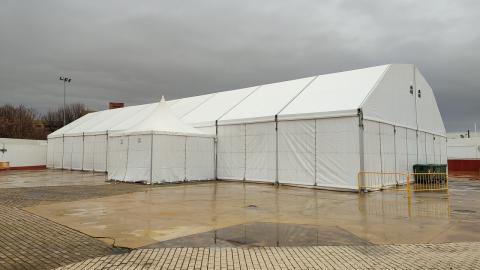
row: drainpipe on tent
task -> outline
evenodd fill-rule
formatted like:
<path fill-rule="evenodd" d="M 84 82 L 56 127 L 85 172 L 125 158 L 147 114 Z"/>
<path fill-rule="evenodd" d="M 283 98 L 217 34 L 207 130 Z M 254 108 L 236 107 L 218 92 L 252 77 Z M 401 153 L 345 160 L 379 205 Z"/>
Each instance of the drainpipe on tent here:
<path fill-rule="evenodd" d="M 364 172 L 364 129 L 363 116 L 363 112 L 361 108 L 357 108 L 357 113 L 359 121 L 359 150 L 360 172 Z M 365 190 L 360 190 L 362 189 L 360 188 L 365 186 L 364 176 L 363 174 L 359 174 L 358 182 L 359 188 L 359 192 L 363 191 Z"/>
<path fill-rule="evenodd" d="M 276 168 L 275 185 L 279 186 L 278 171 L 278 166 L 279 162 L 278 157 L 278 115 L 275 115 L 275 126 L 276 144 Z"/>

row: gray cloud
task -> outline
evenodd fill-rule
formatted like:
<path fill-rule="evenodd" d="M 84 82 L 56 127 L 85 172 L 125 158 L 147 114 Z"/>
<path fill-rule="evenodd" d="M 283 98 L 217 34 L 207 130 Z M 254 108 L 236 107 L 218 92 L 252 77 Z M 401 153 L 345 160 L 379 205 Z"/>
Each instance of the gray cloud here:
<path fill-rule="evenodd" d="M 104 109 L 108 101 L 123 101 L 130 105 L 156 101 L 162 94 L 171 99 L 332 72 L 388 63 L 413 63 L 418 65 L 434 89 L 448 131 L 464 130 L 472 127 L 475 121 L 480 122 L 480 93 L 478 76 L 480 33 L 476 28 L 480 23 L 480 2 L 435 0 L 425 1 L 307 1 L 212 1 L 14 1 L 4 0 L 0 6 L 0 103 L 27 104 L 42 112 L 63 104 L 62 86 L 57 77 L 63 73 L 74 78 L 68 89 L 68 101 L 83 102 L 93 109 Z"/>

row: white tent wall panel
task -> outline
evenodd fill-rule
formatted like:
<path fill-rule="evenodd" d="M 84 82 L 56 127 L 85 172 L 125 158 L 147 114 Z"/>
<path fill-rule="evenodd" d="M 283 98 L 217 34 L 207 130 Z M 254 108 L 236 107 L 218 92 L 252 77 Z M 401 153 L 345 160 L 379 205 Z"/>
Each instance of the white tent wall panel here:
<path fill-rule="evenodd" d="M 108 179 L 113 180 L 124 181 L 125 177 L 127 163 L 128 141 L 128 137 L 123 137 L 118 136 L 114 137 L 109 137 L 108 144 L 108 169 L 107 171 L 108 175 Z"/>
<path fill-rule="evenodd" d="M 407 135 L 407 129 L 402 127 L 395 127 L 395 165 L 396 169 L 395 172 L 409 172 L 408 159 Z M 415 151 L 416 154 L 416 148 L 414 151 Z M 403 179 L 399 179 L 397 180 L 401 180 Z"/>
<path fill-rule="evenodd" d="M 382 172 L 396 172 L 395 161 L 395 137 L 394 126 L 388 124 L 380 123 L 380 134 L 381 150 L 382 168 Z"/>
<path fill-rule="evenodd" d="M 99 172 L 105 172 L 106 170 L 107 156 L 107 136 L 106 134 L 104 135 L 95 135 L 94 145 L 93 166 L 93 170 Z"/>
<path fill-rule="evenodd" d="M 315 120 L 300 120 L 298 121 L 282 121 L 278 122 L 278 179 L 279 183 L 283 183 L 303 185 L 307 185 L 311 186 L 315 185 Z"/>
<path fill-rule="evenodd" d="M 48 138 L 47 141 L 47 165 L 46 163 L 47 168 L 53 168 L 54 162 L 54 138 Z"/>
<path fill-rule="evenodd" d="M 376 122 L 364 120 L 363 122 L 364 126 L 364 160 L 364 171 L 369 172 L 382 172 L 382 162 L 380 154 L 381 149 L 380 148 L 380 123 Z"/>
<path fill-rule="evenodd" d="M 73 146 L 73 137 L 64 137 L 63 156 L 63 169 L 71 169 L 72 156 Z"/>
<path fill-rule="evenodd" d="M 217 179 L 245 180 L 245 161 L 246 139 L 245 141 L 246 133 L 246 128 L 245 124 L 241 124 L 235 125 L 218 126 L 217 159 Z"/>
<path fill-rule="evenodd" d="M 434 141 L 434 137 L 433 135 L 429 133 L 425 133 L 426 150 L 426 163 L 432 164 L 435 163 L 435 152 Z"/>
<path fill-rule="evenodd" d="M 342 118 L 317 119 L 315 124 L 316 132 L 316 137 L 315 141 L 316 145 L 316 185 L 324 187 L 349 188 L 357 189 L 357 174 L 360 170 L 359 134 L 358 117 L 347 117 Z"/>
<path fill-rule="evenodd" d="M 210 180 L 215 178 L 214 151 L 214 139 L 206 137 L 186 137 L 186 180 Z"/>
<path fill-rule="evenodd" d="M 419 131 L 418 130 L 417 137 L 417 142 L 418 154 L 417 163 L 420 164 L 426 164 L 427 162 L 426 143 L 426 136 L 425 132 Z"/>
<path fill-rule="evenodd" d="M 63 137 L 58 137 L 53 139 L 54 144 L 53 142 L 54 151 L 53 155 L 54 163 L 52 167 L 61 169 L 62 168 L 63 158 Z"/>
<path fill-rule="evenodd" d="M 83 165 L 83 170 L 88 171 L 93 171 L 94 169 L 94 158 L 95 140 L 95 136 L 91 135 L 89 136 L 84 136 L 84 144 Z"/>
<path fill-rule="evenodd" d="M 417 145 L 417 130 L 407 129 L 407 142 L 408 162 L 408 172 L 413 172 L 413 166 L 418 163 L 417 156 L 417 150 L 418 152 Z"/>
<path fill-rule="evenodd" d="M 265 123 L 246 124 L 246 165 L 245 178 L 248 180 L 275 182 L 276 178 L 276 139 L 275 122 L 267 122 Z"/>
<path fill-rule="evenodd" d="M 126 171 L 124 181 L 131 182 L 150 182 L 151 160 L 151 135 L 129 135 L 128 138 L 128 153 Z"/>
<path fill-rule="evenodd" d="M 76 170 L 82 170 L 83 154 L 83 136 L 74 136 L 76 137 L 71 137 L 72 139 L 72 144 L 71 163 L 71 169 Z"/>
<path fill-rule="evenodd" d="M 152 183 L 176 182 L 183 181 L 186 179 L 186 168 L 185 170 L 186 162 L 186 137 L 182 136 L 162 135 L 153 135 L 152 172 Z M 191 158 L 194 159 L 198 154 Z M 149 156 L 147 160 L 151 160 Z M 148 153 L 150 156 L 150 149 Z"/>

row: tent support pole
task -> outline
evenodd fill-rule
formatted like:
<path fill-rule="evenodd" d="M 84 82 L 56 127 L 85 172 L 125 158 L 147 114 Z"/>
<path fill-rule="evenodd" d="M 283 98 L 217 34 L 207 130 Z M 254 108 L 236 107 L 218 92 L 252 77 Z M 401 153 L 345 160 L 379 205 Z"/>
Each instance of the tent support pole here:
<path fill-rule="evenodd" d="M 129 151 L 129 147 L 130 135 L 126 135 L 128 136 L 125 136 L 127 141 L 127 152 L 126 150 L 127 154 L 126 157 L 125 170 L 123 180 L 124 183 L 125 181 L 126 175 L 128 168 L 128 160 L 129 154 L 128 156 Z"/>
<path fill-rule="evenodd" d="M 65 146 L 64 148 L 65 144 L 65 136 L 63 133 L 62 138 L 62 164 L 61 168 L 63 171 L 64 167 L 64 156 L 65 152 L 64 154 Z"/>
<path fill-rule="evenodd" d="M 106 134 L 106 145 L 105 162 L 106 162 L 105 167 L 105 180 L 108 180 L 108 165 L 109 159 L 108 161 L 109 149 L 109 135 L 108 135 L 109 133 L 107 129 Z"/>
<path fill-rule="evenodd" d="M 184 182 L 188 181 L 187 180 L 187 136 L 185 136 L 184 153 Z"/>
<path fill-rule="evenodd" d="M 364 165 L 364 134 L 363 111 L 359 108 L 357 111 L 359 123 L 359 152 L 360 172 L 362 172 L 365 170 Z M 360 177 L 356 180 L 360 182 L 358 184 L 359 188 L 359 192 L 362 191 L 360 188 L 365 186 L 365 182 L 363 174 L 359 174 Z"/>
<path fill-rule="evenodd" d="M 218 167 L 218 120 L 216 120 L 215 123 L 215 130 L 214 147 L 214 176 L 215 180 L 218 180 L 218 171 L 217 173 Z"/>
<path fill-rule="evenodd" d="M 82 136 L 82 165 L 81 170 L 84 171 L 84 156 L 85 140 L 85 135 L 83 131 Z"/>
<path fill-rule="evenodd" d="M 244 126 L 244 158 L 244 173 L 243 180 L 245 183 L 246 179 L 246 169 L 247 163 L 246 165 L 247 157 L 247 128 L 247 124 L 243 124 Z"/>
<path fill-rule="evenodd" d="M 278 154 L 278 115 L 275 115 L 275 125 L 276 147 L 275 151 L 276 153 L 275 157 L 276 159 L 276 169 L 275 174 L 276 172 L 275 179 L 275 185 L 279 186 L 278 168 L 279 161 Z"/>
<path fill-rule="evenodd" d="M 313 119 L 314 123 L 314 186 L 317 186 L 317 150 L 317 119 Z"/>
<path fill-rule="evenodd" d="M 150 151 L 151 149 L 150 162 L 151 160 L 150 169 L 150 185 L 154 184 L 153 183 L 153 143 L 154 135 L 152 131 L 151 138 L 151 147 Z"/>

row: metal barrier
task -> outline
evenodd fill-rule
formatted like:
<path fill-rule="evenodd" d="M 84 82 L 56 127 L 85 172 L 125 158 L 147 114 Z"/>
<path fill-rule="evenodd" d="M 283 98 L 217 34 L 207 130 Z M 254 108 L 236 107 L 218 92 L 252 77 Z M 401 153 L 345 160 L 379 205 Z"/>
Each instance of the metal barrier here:
<path fill-rule="evenodd" d="M 409 177 L 411 180 L 410 189 L 415 192 L 428 191 L 448 191 L 448 175 L 445 173 L 409 173 Z"/>
<path fill-rule="evenodd" d="M 365 191 L 382 190 L 392 188 L 399 190 L 404 190 L 408 192 L 435 191 L 444 191 L 448 190 L 448 175 L 445 173 L 409 173 L 387 172 L 359 172 L 357 176 L 358 186 L 358 191 Z"/>
<path fill-rule="evenodd" d="M 408 179 L 409 175 L 405 173 L 389 172 L 359 172 L 357 176 L 358 186 L 359 191 L 380 190 L 395 187 L 401 186 L 406 184 Z"/>

